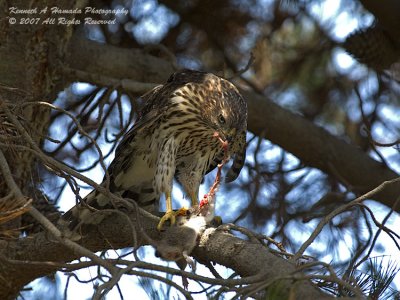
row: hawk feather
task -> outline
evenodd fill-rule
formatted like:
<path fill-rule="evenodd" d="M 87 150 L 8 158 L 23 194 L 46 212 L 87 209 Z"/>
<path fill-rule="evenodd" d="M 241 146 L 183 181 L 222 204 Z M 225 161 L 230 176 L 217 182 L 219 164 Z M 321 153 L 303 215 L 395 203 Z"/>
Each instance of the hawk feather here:
<path fill-rule="evenodd" d="M 145 209 L 153 213 L 158 212 L 158 203 L 162 192 L 167 196 L 167 208 L 172 189 L 172 184 L 174 177 L 192 201 L 192 205 L 197 202 L 199 187 L 205 175 L 216 167 L 223 157 L 223 152 L 219 141 L 212 136 L 216 133 L 229 143 L 229 155 L 235 157 L 231 168 L 228 172 L 227 181 L 235 180 L 244 164 L 246 149 L 247 106 L 236 87 L 227 80 L 210 73 L 188 70 L 182 70 L 173 74 L 164 85 L 160 85 L 142 96 L 144 105 L 136 122 L 123 138 L 116 150 L 115 157 L 108 169 L 110 177 L 110 191 L 120 196 L 132 199 Z M 79 204 L 66 213 L 63 219 L 71 230 L 82 223 L 98 224 L 104 216 L 93 217 L 93 209 L 113 208 L 110 199 L 95 190 L 84 199 L 85 204 Z"/>

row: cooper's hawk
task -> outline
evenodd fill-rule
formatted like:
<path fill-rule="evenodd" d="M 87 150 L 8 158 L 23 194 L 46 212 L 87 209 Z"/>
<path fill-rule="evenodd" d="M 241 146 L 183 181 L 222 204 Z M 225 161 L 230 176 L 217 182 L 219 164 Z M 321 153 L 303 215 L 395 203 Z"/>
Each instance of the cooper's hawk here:
<path fill-rule="evenodd" d="M 223 157 L 224 153 L 219 140 L 213 137 L 217 136 L 229 143 L 228 155 L 235 156 L 233 164 L 227 175 L 227 182 L 235 180 L 244 164 L 246 145 L 247 105 L 235 86 L 227 80 L 210 73 L 188 70 L 173 73 L 164 85 L 157 86 L 142 97 L 145 103 L 137 121 L 125 136 L 117 148 L 115 158 L 108 169 L 110 176 L 110 192 L 135 200 L 143 208 L 153 213 L 158 212 L 159 197 L 164 193 L 166 200 L 166 213 L 161 219 L 158 228 L 161 229 L 165 221 L 175 222 L 175 214 L 172 208 L 171 192 L 174 177 L 182 187 L 186 195 L 190 197 L 192 206 L 197 205 L 199 188 L 205 174 L 214 169 Z M 112 207 L 109 198 L 94 190 L 85 200 L 85 205 L 78 205 L 65 214 L 63 219 L 69 222 L 70 230 L 81 223 L 97 224 L 103 218 L 101 214 L 93 215 L 91 208 L 99 209 Z"/>

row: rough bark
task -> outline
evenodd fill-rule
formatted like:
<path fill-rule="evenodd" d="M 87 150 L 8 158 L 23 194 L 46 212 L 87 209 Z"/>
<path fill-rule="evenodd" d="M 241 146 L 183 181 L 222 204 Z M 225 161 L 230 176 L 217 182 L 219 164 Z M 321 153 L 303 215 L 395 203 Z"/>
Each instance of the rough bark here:
<path fill-rule="evenodd" d="M 66 52 L 66 65 L 75 70 L 79 70 L 87 72 L 90 74 L 98 74 L 108 78 L 119 79 L 119 80 L 130 79 L 134 81 L 145 83 L 160 83 L 165 81 L 171 73 L 175 71 L 171 63 L 148 54 L 144 50 L 121 48 L 110 45 L 100 44 L 86 39 L 82 31 L 77 31 L 73 36 Z M 69 80 L 77 80 L 76 75 L 72 73 L 72 77 L 68 77 Z"/>
<path fill-rule="evenodd" d="M 24 286 L 34 279 L 61 269 L 57 264 L 71 261 L 80 257 L 80 253 L 74 253 L 67 249 L 48 234 L 43 232 L 34 236 L 11 242 L 2 242 L 0 249 L 0 299 L 13 299 Z M 200 244 L 194 251 L 194 257 L 200 261 L 213 261 L 231 268 L 243 277 L 259 275 L 258 280 L 273 280 L 292 275 L 295 271 L 295 266 L 287 260 L 271 254 L 267 248 L 258 243 L 243 240 L 225 232 L 212 229 L 208 229 L 203 235 Z M 79 243 L 93 252 L 109 249 L 117 249 L 133 246 L 131 227 L 127 225 L 126 219 L 110 216 L 101 223 L 98 228 L 92 227 L 85 228 L 83 240 Z M 295 299 L 331 299 L 332 297 L 323 294 L 308 281 L 299 281 L 294 289 Z M 156 228 L 157 220 L 144 217 L 140 219 L 140 224 L 146 233 L 154 239 L 160 238 Z M 293 281 L 287 280 L 282 282 L 282 291 L 290 291 L 293 287 Z M 132 216 L 131 221 L 135 224 L 136 220 Z M 47 263 L 40 264 L 40 262 L 53 262 Z M 143 244 L 139 241 L 138 245 Z"/>
<path fill-rule="evenodd" d="M 19 24 L 25 20 L 34 20 L 39 15 L 12 13 L 9 8 L 13 7 L 19 9 L 38 8 L 38 10 L 47 7 L 57 6 L 62 9 L 81 6 L 83 1 L 54 1 L 37 1 L 33 3 L 22 1 L 0 1 L 0 105 L 5 101 L 9 103 L 18 105 L 30 101 L 53 101 L 56 97 L 58 92 L 63 88 L 61 79 L 64 47 L 68 42 L 74 27 L 60 26 L 49 26 L 41 24 L 33 25 L 27 25 Z M 24 193 L 31 195 L 36 205 L 37 201 L 34 196 L 35 189 L 32 178 L 36 178 L 35 157 L 28 151 L 15 151 L 11 149 L 3 149 L 8 161 L 12 162 L 11 166 L 14 177 Z M 30 106 L 18 112 L 18 116 L 25 121 L 33 139 L 37 144 L 41 143 L 42 139 L 47 133 L 50 114 L 50 109 L 39 106 Z M 21 223 L 20 217 L 1 225 L 0 232 L 7 230 L 11 236 L 18 235 L 19 231 L 14 229 L 19 227 Z M 0 206 L 4 207 L 1 202 L 8 191 L 0 174 Z M 14 129 L 6 127 L 6 131 Z M 4 137 L 4 130 L 0 134 Z M 0 107 L 0 116 L 3 111 Z M 48 12 L 43 18 L 49 16 Z M 18 144 L 24 141 L 17 141 Z M 10 21 L 15 20 L 15 24 Z"/>

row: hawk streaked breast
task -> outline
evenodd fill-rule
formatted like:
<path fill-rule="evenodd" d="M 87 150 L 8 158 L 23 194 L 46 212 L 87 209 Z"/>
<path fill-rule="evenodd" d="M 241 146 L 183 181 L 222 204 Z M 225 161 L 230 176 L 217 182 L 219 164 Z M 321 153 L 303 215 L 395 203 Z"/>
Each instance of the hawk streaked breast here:
<path fill-rule="evenodd" d="M 159 86 L 142 96 L 145 103 L 137 121 L 124 137 L 116 150 L 115 158 L 108 169 L 110 176 L 110 192 L 135 200 L 142 208 L 157 214 L 160 195 L 164 194 L 166 199 L 166 213 L 161 219 L 158 228 L 160 229 L 165 221 L 170 220 L 173 224 L 176 216 L 172 209 L 172 201 L 171 194 L 174 177 L 191 200 L 191 206 L 198 205 L 199 187 L 206 173 L 214 169 L 222 159 L 224 154 L 219 140 L 213 137 L 217 135 L 229 143 L 228 155 L 234 156 L 234 161 L 227 175 L 228 182 L 236 179 L 244 163 L 246 149 L 247 105 L 237 89 L 232 83 L 214 74 L 189 70 L 182 70 L 173 74 L 164 85 Z M 81 223 L 98 223 L 102 221 L 92 215 L 90 208 L 100 209 L 112 207 L 109 199 L 97 191 L 93 191 L 84 199 L 87 205 L 78 205 L 65 214 L 63 219 L 69 222 L 70 229 Z"/>

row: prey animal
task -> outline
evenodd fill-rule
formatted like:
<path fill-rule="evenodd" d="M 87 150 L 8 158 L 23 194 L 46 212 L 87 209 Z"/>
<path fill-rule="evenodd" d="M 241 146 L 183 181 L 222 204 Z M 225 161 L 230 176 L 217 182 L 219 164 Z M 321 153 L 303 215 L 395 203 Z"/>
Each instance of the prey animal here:
<path fill-rule="evenodd" d="M 194 261 L 190 256 L 191 252 L 198 243 L 200 238 L 206 227 L 214 221 L 215 214 L 216 194 L 221 181 L 221 172 L 223 165 L 227 162 L 228 158 L 227 154 L 229 147 L 228 142 L 223 140 L 217 133 L 213 136 L 222 142 L 222 148 L 225 154 L 223 160 L 218 166 L 217 173 L 213 184 L 209 191 L 200 202 L 198 206 L 192 207 L 188 210 L 181 210 L 177 212 L 177 223 L 169 227 L 163 232 L 161 240 L 155 241 L 150 238 L 144 233 L 149 243 L 153 245 L 156 249 L 156 256 L 168 261 L 175 261 L 180 269 L 184 270 L 188 264 L 195 272 L 195 265 Z M 183 286 L 187 289 L 188 285 L 187 277 L 182 276 Z"/>

